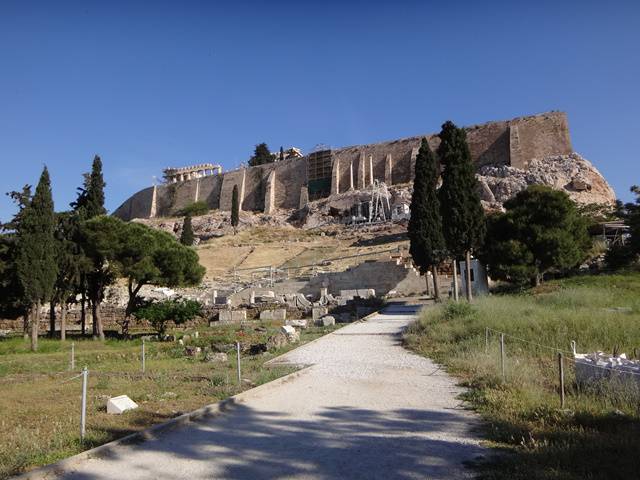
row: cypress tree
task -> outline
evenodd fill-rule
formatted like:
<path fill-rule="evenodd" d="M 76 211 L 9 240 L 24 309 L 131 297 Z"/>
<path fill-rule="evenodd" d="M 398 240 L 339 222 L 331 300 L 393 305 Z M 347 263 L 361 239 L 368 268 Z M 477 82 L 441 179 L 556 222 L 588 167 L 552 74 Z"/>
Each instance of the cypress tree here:
<path fill-rule="evenodd" d="M 284 151 L 282 146 L 280 147 L 279 156 L 279 160 L 282 161 L 284 160 Z"/>
<path fill-rule="evenodd" d="M 79 223 L 107 213 L 104 204 L 104 188 L 106 184 L 103 178 L 101 158 L 96 154 L 93 160 L 91 173 L 85 175 L 83 188 L 79 189 L 78 199 L 71 205 L 78 216 Z M 101 258 L 93 258 L 89 261 L 94 266 L 80 276 L 80 288 L 82 296 L 81 305 L 81 323 L 83 336 L 85 332 L 86 315 L 85 310 L 85 296 L 89 293 L 89 299 L 91 303 L 93 318 L 93 333 L 94 337 L 104 338 L 100 316 L 100 304 L 104 291 L 104 285 L 107 284 Z"/>
<path fill-rule="evenodd" d="M 238 189 L 237 185 L 234 185 L 232 193 L 232 197 L 231 220 L 231 224 L 234 230 L 234 236 L 237 232 L 237 228 L 239 223 L 239 196 Z"/>
<path fill-rule="evenodd" d="M 80 191 L 77 201 L 72 205 L 80 214 L 83 220 L 87 220 L 107 213 L 104 204 L 105 198 L 104 193 L 104 189 L 106 185 L 103 178 L 102 167 L 102 163 L 99 156 L 95 155 L 92 165 L 92 169 L 90 174 L 85 174 L 84 187 Z"/>
<path fill-rule="evenodd" d="M 426 274 L 430 269 L 434 279 L 434 297 L 437 302 L 441 299 L 437 280 L 437 265 L 442 259 L 445 249 L 445 242 L 442 229 L 442 220 L 440 214 L 440 205 L 436 189 L 438 176 L 436 160 L 427 140 L 423 138 L 415 163 L 415 174 L 411 204 L 411 216 L 408 227 L 408 234 L 410 241 L 410 253 L 414 262 L 419 268 L 421 273 Z"/>
<path fill-rule="evenodd" d="M 475 176 L 475 168 L 472 161 L 464 130 L 455 126 L 452 122 L 448 121 L 443 124 L 439 137 L 441 141 L 437 153 L 444 170 L 442 177 L 443 181 L 439 192 L 439 196 L 443 221 L 443 230 L 447 248 L 452 255 L 457 259 L 464 257 L 466 266 L 466 291 L 468 301 L 472 299 L 470 271 L 470 263 L 471 251 L 480 247 L 483 243 L 486 228 L 483 208 L 480 202 L 477 180 Z"/>
<path fill-rule="evenodd" d="M 180 244 L 187 246 L 192 246 L 194 242 L 194 235 L 192 227 L 192 219 L 190 215 L 186 215 L 184 220 L 183 227 L 180 238 Z"/>
<path fill-rule="evenodd" d="M 36 352 L 38 345 L 38 330 L 40 318 L 40 309 L 43 303 L 51 299 L 57 275 L 57 268 L 54 233 L 56 224 L 48 170 L 45 166 L 33 197 L 30 202 L 24 209 L 16 229 L 18 248 L 16 263 L 18 278 L 23 289 L 25 297 L 30 304 L 31 324 L 31 350 Z"/>

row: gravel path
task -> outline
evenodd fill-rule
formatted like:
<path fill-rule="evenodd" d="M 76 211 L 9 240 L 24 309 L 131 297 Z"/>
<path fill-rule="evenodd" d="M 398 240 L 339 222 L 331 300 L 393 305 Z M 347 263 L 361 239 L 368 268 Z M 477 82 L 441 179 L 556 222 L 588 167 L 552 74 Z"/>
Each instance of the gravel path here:
<path fill-rule="evenodd" d="M 111 458 L 84 461 L 62 476 L 67 479 L 241 479 L 418 479 L 450 479 L 471 477 L 462 464 L 486 453 L 470 430 L 477 421 L 474 415 L 463 409 L 456 397 L 460 390 L 451 379 L 429 360 L 410 353 L 401 347 L 399 333 L 410 322 L 417 307 L 393 306 L 365 322 L 353 324 L 285 355 L 279 361 L 313 366 L 304 373 L 274 388 L 262 390 L 221 417 L 206 420 L 169 432 L 158 439 L 127 447 L 119 447 Z"/>

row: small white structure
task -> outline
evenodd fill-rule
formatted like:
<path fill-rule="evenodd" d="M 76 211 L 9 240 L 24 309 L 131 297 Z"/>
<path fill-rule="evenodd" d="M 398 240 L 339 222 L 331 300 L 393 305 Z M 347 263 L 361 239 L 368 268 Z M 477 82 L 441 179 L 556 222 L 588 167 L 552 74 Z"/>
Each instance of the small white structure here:
<path fill-rule="evenodd" d="M 489 295 L 489 285 L 486 270 L 479 260 L 475 259 L 471 259 L 471 279 L 472 293 L 474 296 L 483 295 Z M 460 273 L 460 295 L 466 295 L 466 261 L 459 261 Z"/>
<path fill-rule="evenodd" d="M 138 404 L 133 401 L 126 395 L 122 395 L 110 398 L 107 402 L 107 414 L 121 414 L 126 411 L 138 408 Z"/>
<path fill-rule="evenodd" d="M 406 219 L 406 220 L 410 219 L 410 207 L 408 203 L 401 202 L 403 203 L 398 203 L 394 204 L 392 208 L 391 217 L 393 221 L 397 221 Z"/>

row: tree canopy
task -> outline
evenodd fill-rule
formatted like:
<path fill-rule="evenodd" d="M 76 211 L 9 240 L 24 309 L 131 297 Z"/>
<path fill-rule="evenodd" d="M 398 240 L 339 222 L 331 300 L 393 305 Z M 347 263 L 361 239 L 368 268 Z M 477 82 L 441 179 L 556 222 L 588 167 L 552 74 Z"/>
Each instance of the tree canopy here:
<path fill-rule="evenodd" d="M 574 203 L 566 193 L 543 186 L 535 185 L 527 188 L 505 203 L 506 213 L 491 215 L 488 219 L 488 233 L 482 257 L 486 262 L 492 278 L 502 279 L 521 284 L 528 282 L 539 285 L 545 273 L 552 271 L 561 272 L 576 266 L 585 259 L 591 246 L 591 241 L 587 231 L 587 222 L 578 212 Z"/>
<path fill-rule="evenodd" d="M 415 163 L 415 175 L 411 205 L 411 216 L 408 227 L 408 234 L 410 241 L 410 252 L 414 263 L 419 267 L 421 274 L 426 274 L 428 270 L 433 270 L 444 257 L 445 253 L 445 242 L 442 230 L 442 220 L 440 214 L 440 206 L 436 189 L 438 177 L 436 161 L 435 157 L 426 138 L 423 138 Z M 439 292 L 436 281 L 435 296 L 439 298 Z M 437 270 L 433 276 L 436 278 Z"/>
<path fill-rule="evenodd" d="M 105 199 L 104 194 L 104 189 L 106 185 L 103 178 L 102 169 L 102 161 L 97 154 L 93 160 L 91 173 L 85 174 L 84 185 L 79 190 L 78 199 L 71 205 L 79 214 L 82 219 L 89 219 L 107 213 L 104 204 Z"/>
<path fill-rule="evenodd" d="M 187 246 L 193 246 L 195 238 L 192 226 L 192 219 L 190 215 L 187 215 L 184 219 L 183 226 L 180 238 L 180 244 Z"/>
<path fill-rule="evenodd" d="M 101 216 L 87 222 L 85 228 L 91 251 L 103 257 L 114 275 L 126 279 L 129 297 L 123 327 L 123 333 L 127 334 L 129 317 L 135 308 L 138 294 L 143 286 L 149 284 L 168 287 L 196 285 L 202 280 L 205 270 L 199 263 L 197 252 L 180 244 L 168 233 L 152 229 L 139 223 L 126 223 L 114 217 Z"/>
<path fill-rule="evenodd" d="M 31 347 L 33 351 L 37 349 L 40 306 L 51 299 L 57 274 L 56 250 L 54 244 L 55 216 L 48 170 L 45 166 L 31 201 L 24 207 L 16 227 L 17 254 L 15 258 L 18 279 L 21 285 L 26 302 L 31 304 L 32 318 L 32 326 Z"/>
<path fill-rule="evenodd" d="M 237 232 L 237 228 L 239 224 L 239 211 L 240 207 L 239 200 L 238 186 L 234 185 L 232 192 L 232 196 L 231 219 L 231 224 L 234 230 L 234 236 Z"/>
<path fill-rule="evenodd" d="M 274 162 L 276 160 L 276 156 L 271 153 L 266 143 L 261 143 L 255 146 L 254 153 L 249 160 L 249 166 L 256 166 Z"/>
<path fill-rule="evenodd" d="M 441 142 L 437 151 L 438 157 L 444 168 L 442 176 L 442 185 L 439 191 L 439 197 L 443 222 L 443 231 L 448 251 L 455 257 L 458 258 L 482 245 L 485 232 L 485 218 L 478 191 L 478 185 L 473 164 L 464 129 L 458 128 L 452 122 L 448 121 L 442 125 L 442 129 L 439 135 Z"/>

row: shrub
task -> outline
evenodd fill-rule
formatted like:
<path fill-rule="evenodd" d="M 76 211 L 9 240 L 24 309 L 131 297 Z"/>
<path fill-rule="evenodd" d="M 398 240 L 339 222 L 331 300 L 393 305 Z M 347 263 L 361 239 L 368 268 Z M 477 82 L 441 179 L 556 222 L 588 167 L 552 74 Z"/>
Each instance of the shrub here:
<path fill-rule="evenodd" d="M 186 206 L 182 209 L 177 211 L 176 214 L 178 216 L 199 216 L 208 213 L 210 209 L 206 202 L 202 201 L 196 201 Z"/>
<path fill-rule="evenodd" d="M 175 325 L 179 325 L 191 320 L 197 316 L 201 315 L 202 308 L 200 303 L 194 300 L 180 299 L 173 299 L 160 302 L 150 302 L 140 307 L 134 312 L 134 316 L 139 319 L 143 319 L 149 321 L 160 337 L 164 334 L 169 321 L 173 321 Z"/>

